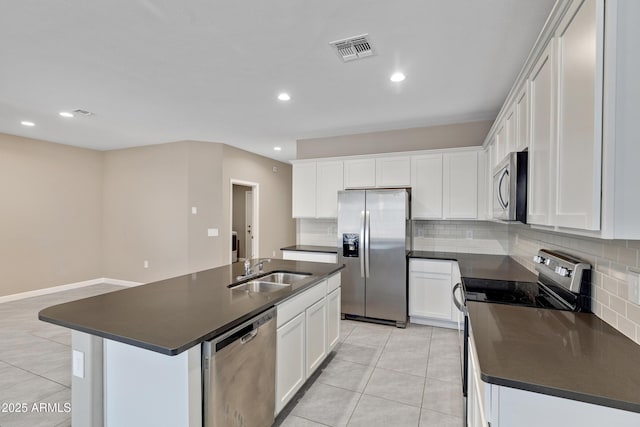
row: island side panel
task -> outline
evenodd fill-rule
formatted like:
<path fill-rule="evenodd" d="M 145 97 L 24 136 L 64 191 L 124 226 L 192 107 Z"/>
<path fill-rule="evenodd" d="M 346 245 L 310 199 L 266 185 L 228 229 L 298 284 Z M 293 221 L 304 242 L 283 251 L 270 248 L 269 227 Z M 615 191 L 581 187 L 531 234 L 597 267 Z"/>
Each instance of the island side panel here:
<path fill-rule="evenodd" d="M 202 427 L 201 345 L 197 345 L 176 356 L 169 356 L 110 340 L 104 339 L 104 427 L 137 427 L 166 425 L 196 427 Z"/>
<path fill-rule="evenodd" d="M 72 426 L 83 426 L 102 427 L 104 418 L 103 405 L 103 338 L 77 331 L 72 331 L 72 349 L 76 352 L 80 352 L 83 360 L 83 366 L 79 368 L 81 377 L 73 369 L 71 393 L 72 397 Z"/>

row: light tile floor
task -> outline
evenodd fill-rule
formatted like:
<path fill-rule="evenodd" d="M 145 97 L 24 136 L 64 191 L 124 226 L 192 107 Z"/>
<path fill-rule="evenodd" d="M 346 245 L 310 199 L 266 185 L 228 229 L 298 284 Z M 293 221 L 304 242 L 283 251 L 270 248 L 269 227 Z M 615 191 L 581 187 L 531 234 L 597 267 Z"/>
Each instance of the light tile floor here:
<path fill-rule="evenodd" d="M 64 411 L 64 403 L 71 403 L 71 335 L 70 330 L 38 320 L 37 315 L 40 310 L 49 306 L 120 289 L 120 286 L 101 284 L 83 288 L 10 302 L 0 304 L 0 427 L 62 427 L 71 425 L 70 413 Z M 15 412 L 17 404 L 26 404 L 26 413 Z M 50 404 L 48 409 L 42 406 L 42 412 L 36 411 L 44 402 Z"/>
<path fill-rule="evenodd" d="M 344 426 L 391 427 L 462 426 L 462 402 L 459 353 L 456 331 L 410 324 L 406 329 L 354 321 L 344 320 L 341 324 L 341 341 L 335 352 L 298 394 L 278 418 L 275 424 L 283 427 Z M 48 306 L 116 290 L 122 287 L 103 284 L 0 304 L 0 427 L 65 427 L 71 425 L 69 412 L 32 412 L 33 404 L 47 403 L 63 405 L 70 402 L 71 335 L 70 330 L 37 320 L 37 312 Z M 4 403 L 27 403 L 27 413 L 2 412 Z"/>
<path fill-rule="evenodd" d="M 276 421 L 276 425 L 283 427 L 343 426 L 390 427 L 462 426 L 463 406 L 461 383 L 460 354 L 457 331 L 410 324 L 406 329 L 354 321 L 343 320 L 341 324 L 341 342 L 335 352 L 283 411 Z"/>

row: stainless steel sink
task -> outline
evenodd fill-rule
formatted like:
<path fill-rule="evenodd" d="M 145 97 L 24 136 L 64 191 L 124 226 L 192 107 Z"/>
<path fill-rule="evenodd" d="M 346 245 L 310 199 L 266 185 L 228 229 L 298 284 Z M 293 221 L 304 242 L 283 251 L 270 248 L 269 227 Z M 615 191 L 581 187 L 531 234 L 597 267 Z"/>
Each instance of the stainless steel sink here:
<path fill-rule="evenodd" d="M 264 293 L 276 292 L 291 286 L 291 284 L 268 282 L 270 281 L 255 280 L 253 281 L 247 282 L 233 287 L 232 289 L 235 290 Z"/>
<path fill-rule="evenodd" d="M 310 276 L 306 274 L 294 273 L 280 272 L 276 272 L 260 278 L 259 281 L 275 283 L 282 284 L 292 284 L 298 281 Z"/>
<path fill-rule="evenodd" d="M 263 293 L 276 292 L 285 289 L 293 284 L 310 276 L 309 274 L 281 272 L 275 272 L 251 281 L 237 285 L 229 286 L 234 290 Z"/>

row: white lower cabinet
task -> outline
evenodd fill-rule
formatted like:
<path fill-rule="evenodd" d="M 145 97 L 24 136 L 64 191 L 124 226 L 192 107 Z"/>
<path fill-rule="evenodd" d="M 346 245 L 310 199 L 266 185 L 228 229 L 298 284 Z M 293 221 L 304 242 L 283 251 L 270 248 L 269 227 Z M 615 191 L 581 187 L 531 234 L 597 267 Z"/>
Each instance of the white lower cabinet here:
<path fill-rule="evenodd" d="M 341 307 L 341 289 L 339 288 L 331 292 L 327 297 L 327 353 L 331 352 L 335 347 L 339 341 L 340 331 Z"/>
<path fill-rule="evenodd" d="M 298 295 L 277 305 L 277 338 L 276 385 L 276 398 L 275 411 L 276 415 L 283 409 L 304 383 L 322 363 L 339 340 L 340 312 L 340 295 L 341 273 L 337 273 L 322 281 Z"/>
<path fill-rule="evenodd" d="M 455 279 L 459 276 L 457 263 L 453 261 L 410 259 L 409 264 L 409 313 L 411 322 L 453 328 L 458 328 L 458 311 L 453 304 L 453 286 L 459 281 Z"/>
<path fill-rule="evenodd" d="M 327 353 L 326 349 L 327 339 L 327 307 L 326 298 L 323 298 L 312 306 L 306 310 L 306 378 L 310 377 L 316 369 L 323 361 Z"/>
<path fill-rule="evenodd" d="M 301 387 L 304 383 L 306 379 L 305 372 L 305 313 L 301 313 L 281 327 L 277 329 L 277 356 L 276 369 L 277 373 L 276 386 L 276 402 L 275 409 L 277 414 Z"/>

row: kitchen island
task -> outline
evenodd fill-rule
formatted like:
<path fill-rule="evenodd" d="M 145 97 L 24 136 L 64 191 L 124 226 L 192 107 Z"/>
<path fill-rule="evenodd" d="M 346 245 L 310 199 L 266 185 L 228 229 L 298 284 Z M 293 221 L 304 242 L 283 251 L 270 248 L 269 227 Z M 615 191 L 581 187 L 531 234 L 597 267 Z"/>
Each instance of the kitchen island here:
<path fill-rule="evenodd" d="M 252 292 L 230 288 L 244 272 L 244 265 L 237 263 L 46 308 L 38 314 L 41 320 L 73 329 L 73 345 L 72 412 L 74 425 L 110 426 L 137 425 L 169 425 L 202 426 L 202 361 L 201 344 L 230 330 L 273 306 L 282 305 L 311 289 L 315 289 L 342 269 L 342 265 L 273 259 L 264 265 L 264 271 L 253 278 L 276 272 L 294 272 L 307 276 L 287 287 L 271 292 Z"/>

